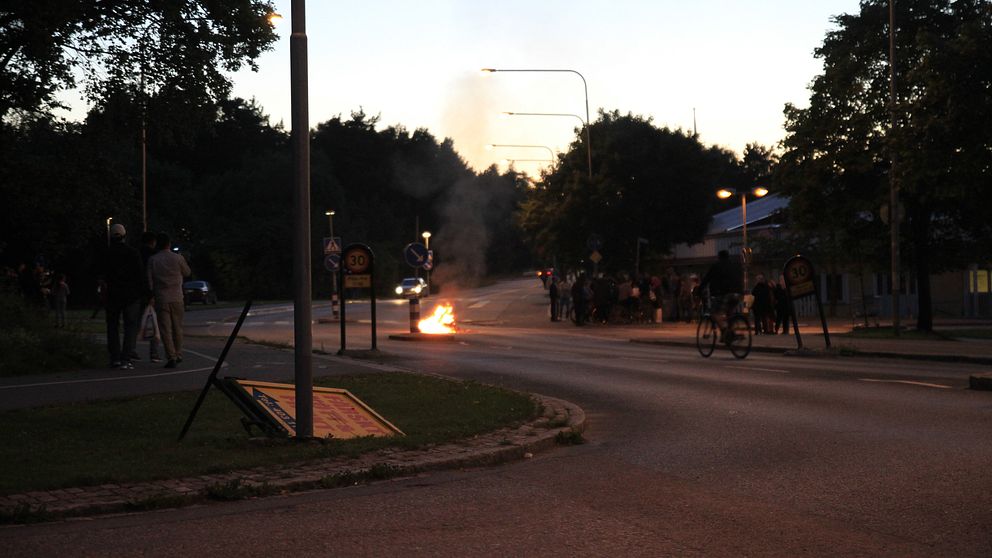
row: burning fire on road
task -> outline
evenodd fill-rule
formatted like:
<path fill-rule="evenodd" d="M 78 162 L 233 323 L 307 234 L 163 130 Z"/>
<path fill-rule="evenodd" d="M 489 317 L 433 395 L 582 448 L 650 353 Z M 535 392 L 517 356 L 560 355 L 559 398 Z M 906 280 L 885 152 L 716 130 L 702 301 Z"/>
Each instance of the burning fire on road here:
<path fill-rule="evenodd" d="M 418 322 L 418 328 L 421 333 L 436 335 L 452 334 L 456 333 L 455 324 L 455 318 L 453 306 L 449 303 L 444 303 L 435 307 L 431 315 L 426 318 L 422 319 Z"/>

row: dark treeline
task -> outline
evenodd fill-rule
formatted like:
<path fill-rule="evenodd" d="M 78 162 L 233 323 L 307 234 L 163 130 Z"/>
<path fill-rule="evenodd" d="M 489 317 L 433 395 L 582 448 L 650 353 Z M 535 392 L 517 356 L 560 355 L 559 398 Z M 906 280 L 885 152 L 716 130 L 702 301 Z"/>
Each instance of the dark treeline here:
<path fill-rule="evenodd" d="M 526 191 L 526 182 L 514 172 L 499 174 L 494 167 L 477 175 L 454 150 L 450 140 L 439 141 L 426 130 L 409 131 L 401 126 L 380 127 L 377 118 L 358 110 L 346 118 L 334 117 L 312 130 L 311 238 L 314 290 L 318 297 L 329 292 L 329 275 L 322 267 L 321 238 L 329 233 L 325 210 L 334 209 L 334 232 L 346 242 L 367 242 L 376 254 L 379 289 L 388 290 L 400 278 L 414 273 L 402 260 L 402 248 L 428 229 L 438 262 L 435 278 L 439 284 L 470 284 L 486 274 L 516 271 L 531 263 L 514 224 L 513 214 Z M 287 131 L 271 124 L 256 104 L 240 99 L 226 99 L 192 109 L 163 97 L 149 99 L 147 115 L 147 162 L 148 229 L 169 232 L 190 261 L 195 277 L 212 281 L 224 298 L 283 298 L 291 296 L 292 234 L 291 157 Z M 106 218 L 126 226 L 134 243 L 142 229 L 141 124 L 139 105 L 123 95 L 113 95 L 93 109 L 83 123 L 66 122 L 45 115 L 7 119 L 0 129 L 0 192 L 4 216 L 0 225 L 0 257 L 5 267 L 42 260 L 48 268 L 67 273 L 74 284 L 75 303 L 89 303 L 94 297 L 99 255 L 106 242 Z"/>

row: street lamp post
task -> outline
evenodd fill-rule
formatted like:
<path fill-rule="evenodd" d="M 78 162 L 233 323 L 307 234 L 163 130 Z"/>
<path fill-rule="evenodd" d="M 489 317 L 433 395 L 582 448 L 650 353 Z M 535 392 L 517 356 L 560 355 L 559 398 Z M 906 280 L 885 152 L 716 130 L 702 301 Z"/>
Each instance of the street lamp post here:
<path fill-rule="evenodd" d="M 550 147 L 542 145 L 534 145 L 512 144 L 488 144 L 484 147 L 488 150 L 491 150 L 495 148 L 531 148 L 544 149 L 548 151 L 551 157 L 550 161 L 554 161 L 555 155 L 554 151 Z"/>
<path fill-rule="evenodd" d="M 592 176 L 591 143 L 589 136 L 589 126 L 587 120 L 583 120 L 581 116 L 569 113 L 546 113 L 524 112 L 516 112 L 506 111 L 501 113 L 503 116 L 534 116 L 557 117 L 570 117 L 575 118 L 582 122 L 583 126 L 586 131 L 587 155 L 588 174 L 591 179 Z"/>
<path fill-rule="evenodd" d="M 293 157 L 294 193 L 293 277 L 294 293 L 294 350 L 296 430 L 296 438 L 309 438 L 313 436 L 312 347 L 311 264 L 309 255 L 310 237 L 310 149 L 309 140 L 307 41 L 305 19 L 305 0 L 292 0 L 291 13 L 290 59 L 291 63 L 291 141 Z"/>
<path fill-rule="evenodd" d="M 588 89 L 586 80 L 580 72 L 570 69 L 506 69 L 484 68 L 481 70 L 486 73 L 505 72 L 529 72 L 552 73 L 563 73 L 561 72 L 573 73 L 579 76 L 582 81 L 584 89 L 585 107 L 586 117 L 584 121 L 586 134 L 588 167 L 589 178 L 592 178 L 591 144 L 590 133 L 590 123 L 588 93 Z"/>
<path fill-rule="evenodd" d="M 513 163 L 520 162 L 554 162 L 549 159 L 502 159 L 501 162 L 506 165 L 509 165 Z"/>
<path fill-rule="evenodd" d="M 429 241 L 432 235 L 430 231 L 424 231 L 421 236 L 425 241 L 425 247 L 428 251 L 429 255 Z M 426 270 L 428 294 L 430 292 L 430 288 L 431 268 Z M 428 259 L 430 260 L 432 265 L 433 265 L 432 259 Z"/>
<path fill-rule="evenodd" d="M 331 296 L 332 318 L 338 319 L 339 315 L 339 302 L 337 282 L 337 274 L 335 271 L 331 271 L 331 281 L 332 285 Z M 333 218 L 335 211 L 333 210 L 327 210 L 324 214 L 328 217 L 329 231 L 329 238 L 334 239 Z"/>
<path fill-rule="evenodd" d="M 897 156 L 892 137 L 896 127 L 896 116 L 895 47 L 895 0 L 889 0 L 889 116 L 890 124 L 888 146 L 890 151 L 889 206 L 891 286 L 893 317 L 893 328 L 894 336 L 899 337 L 900 333 L 900 297 L 901 283 L 900 278 L 899 227 L 899 188 L 897 170 Z"/>
<path fill-rule="evenodd" d="M 718 190 L 717 195 L 720 199 L 727 199 L 739 193 L 741 198 L 742 226 L 742 257 L 743 279 L 743 294 L 747 294 L 749 290 L 748 277 L 748 268 L 751 255 L 751 251 L 748 245 L 747 232 L 747 205 L 746 203 L 747 191 L 738 192 L 733 188 L 725 188 Z M 761 187 L 751 189 L 751 193 L 757 198 L 763 197 L 768 194 L 768 190 Z"/>

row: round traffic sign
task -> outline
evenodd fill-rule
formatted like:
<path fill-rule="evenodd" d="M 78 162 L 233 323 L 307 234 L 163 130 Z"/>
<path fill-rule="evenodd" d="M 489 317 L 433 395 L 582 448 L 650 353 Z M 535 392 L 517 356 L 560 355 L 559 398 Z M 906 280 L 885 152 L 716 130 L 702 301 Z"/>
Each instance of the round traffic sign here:
<path fill-rule="evenodd" d="M 360 245 L 350 245 L 343 254 L 343 264 L 346 270 L 353 274 L 361 274 L 366 272 L 370 267 L 372 260 L 372 256 L 371 251 L 368 247 Z"/>
<path fill-rule="evenodd" d="M 324 266 L 327 271 L 333 272 L 338 270 L 340 266 L 341 257 L 339 253 L 332 253 L 325 256 L 324 261 Z"/>
<path fill-rule="evenodd" d="M 415 268 L 423 266 L 428 260 L 428 250 L 424 244 L 415 242 L 407 245 L 404 249 L 404 259 L 408 265 Z"/>

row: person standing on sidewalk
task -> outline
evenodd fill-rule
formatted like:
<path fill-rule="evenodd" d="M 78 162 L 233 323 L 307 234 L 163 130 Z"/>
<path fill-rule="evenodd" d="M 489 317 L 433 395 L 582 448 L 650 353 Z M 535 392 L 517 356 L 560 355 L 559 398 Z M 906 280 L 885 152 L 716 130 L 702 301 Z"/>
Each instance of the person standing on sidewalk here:
<path fill-rule="evenodd" d="M 151 257 L 157 253 L 157 235 L 149 230 L 142 233 L 140 251 L 142 257 L 143 267 L 147 273 L 148 263 Z M 161 362 L 158 349 L 159 343 L 158 339 L 154 336 L 149 339 L 149 356 L 150 362 L 155 363 Z M 153 294 L 149 283 L 148 295 L 145 299 L 152 299 Z M 150 300 L 148 304 L 153 304 L 153 300 Z"/>
<path fill-rule="evenodd" d="M 147 290 L 145 276 L 142 271 L 140 252 L 125 243 L 126 230 L 122 224 L 115 224 L 110 228 L 111 240 L 107 252 L 104 269 L 107 297 L 106 310 L 107 340 L 111 368 L 134 369 L 129 356 L 135 351 L 141 305 L 141 299 Z M 123 342 L 120 337 L 120 324 L 123 320 Z"/>
<path fill-rule="evenodd" d="M 751 293 L 753 297 L 752 307 L 754 319 L 754 327 L 756 335 L 773 333 L 773 328 L 768 318 L 774 314 L 772 289 L 767 283 L 764 275 L 760 273 L 756 277 L 756 281 Z"/>
<path fill-rule="evenodd" d="M 59 273 L 53 283 L 52 294 L 53 304 L 55 309 L 56 319 L 56 328 L 66 328 L 66 316 L 67 300 L 70 293 L 70 289 L 66 277 L 64 273 Z"/>
<path fill-rule="evenodd" d="M 548 279 L 548 287 L 550 302 L 550 319 L 553 323 L 559 321 L 559 301 L 560 297 L 559 284 L 557 277 L 553 275 Z"/>
<path fill-rule="evenodd" d="M 566 276 L 561 279 L 558 286 L 559 292 L 559 298 L 558 319 L 568 319 L 572 308 L 572 293 L 571 295 L 572 286 L 569 282 L 567 276 Z"/>
<path fill-rule="evenodd" d="M 159 251 L 150 258 L 148 264 L 148 278 L 152 288 L 163 342 L 168 358 L 165 368 L 175 368 L 183 359 L 182 355 L 184 304 L 182 288 L 183 278 L 190 276 L 191 271 L 184 258 L 171 250 L 171 240 L 167 234 L 159 233 L 156 238 Z"/>
<path fill-rule="evenodd" d="M 776 281 L 773 293 L 776 309 L 776 320 L 774 332 L 778 334 L 780 326 L 782 335 L 789 335 L 789 322 L 791 315 L 791 304 L 785 283 L 784 275 L 780 275 Z"/>

